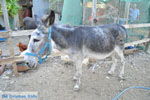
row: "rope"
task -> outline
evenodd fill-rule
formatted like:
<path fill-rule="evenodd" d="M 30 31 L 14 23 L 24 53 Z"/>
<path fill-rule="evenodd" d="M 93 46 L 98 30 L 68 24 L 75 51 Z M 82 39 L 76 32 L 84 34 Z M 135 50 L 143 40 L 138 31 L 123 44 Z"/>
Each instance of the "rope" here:
<path fill-rule="evenodd" d="M 51 37 L 51 28 L 50 26 L 48 33 L 48 42 L 46 42 L 44 46 L 43 45 L 43 49 L 42 47 L 39 52 L 37 53 L 39 54 L 31 53 L 27 52 L 25 55 L 36 57 L 38 58 L 38 63 L 41 64 L 44 62 L 46 62 L 44 61 L 48 58 L 48 54 L 49 56 L 52 50 Z M 39 55 L 43 55 L 45 50 L 48 49 L 48 52 L 44 58 L 43 58 Z"/>
<path fill-rule="evenodd" d="M 132 89 L 139 89 L 150 90 L 150 87 L 137 86 L 132 86 L 134 87 L 130 87 L 125 89 L 120 93 L 115 96 L 112 100 L 118 100 L 120 96 L 121 97 L 127 90 Z"/>

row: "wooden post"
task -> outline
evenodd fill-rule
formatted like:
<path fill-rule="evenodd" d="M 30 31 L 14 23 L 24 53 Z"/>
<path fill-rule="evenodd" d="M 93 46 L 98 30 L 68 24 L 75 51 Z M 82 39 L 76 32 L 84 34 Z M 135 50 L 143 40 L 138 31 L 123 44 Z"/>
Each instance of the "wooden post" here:
<path fill-rule="evenodd" d="M 145 52 L 147 52 L 149 48 L 150 43 L 147 43 L 145 48 Z M 149 33 L 148 38 L 150 38 L 150 27 L 149 29 Z"/>
<path fill-rule="evenodd" d="M 3 64 L 1 65 L 5 64 L 4 65 L 7 64 L 8 61 L 11 65 L 12 64 L 13 69 L 15 76 L 18 76 L 20 74 L 18 72 L 16 63 L 15 58 L 14 49 L 12 45 L 13 44 L 12 37 L 12 32 L 8 31 L 6 32 L 0 32 L 0 37 L 4 38 L 8 38 L 7 45 L 9 49 L 10 56 L 10 60 L 8 59 L 2 60 L 4 59 L 0 59 L 0 64 Z"/>
<path fill-rule="evenodd" d="M 1 0 L 2 9 L 3 13 L 5 26 L 8 31 L 10 31 L 9 19 L 8 14 L 7 8 L 6 5 L 6 1 L 5 0 Z"/>
<path fill-rule="evenodd" d="M 9 36 L 10 36 L 8 39 L 8 43 L 9 49 L 10 57 L 14 59 L 15 55 L 13 46 L 12 45 L 13 43 L 11 35 L 12 32 L 9 32 Z M 12 65 L 14 74 L 16 75 L 14 76 L 19 76 L 19 74 L 17 70 L 17 67 L 16 62 L 13 62 Z"/>
<path fill-rule="evenodd" d="M 130 2 L 126 2 L 125 7 L 125 11 L 124 18 L 128 19 L 126 20 L 126 24 L 128 24 L 129 14 L 130 6 Z"/>
<path fill-rule="evenodd" d="M 150 43 L 147 43 L 145 48 L 145 52 L 148 52 L 149 47 Z M 148 12 L 149 17 L 147 18 L 149 18 L 148 23 L 150 23 L 150 5 L 149 3 L 149 9 L 148 10 L 149 14 Z M 149 33 L 148 38 L 150 38 L 150 26 L 149 29 Z"/>
<path fill-rule="evenodd" d="M 96 13 L 97 5 L 96 7 L 97 3 L 97 0 L 93 0 L 92 9 L 92 25 L 94 25 L 94 19 L 96 19 Z"/>

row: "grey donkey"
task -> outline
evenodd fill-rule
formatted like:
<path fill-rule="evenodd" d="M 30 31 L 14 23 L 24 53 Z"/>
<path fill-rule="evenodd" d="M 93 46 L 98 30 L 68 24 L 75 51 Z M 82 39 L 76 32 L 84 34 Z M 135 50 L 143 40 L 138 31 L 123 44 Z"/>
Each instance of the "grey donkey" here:
<path fill-rule="evenodd" d="M 37 18 L 36 19 L 37 26 L 38 26 L 36 30 L 35 29 L 31 35 L 31 38 L 28 47 L 27 51 L 32 53 L 36 53 L 40 50 L 41 46 L 42 45 L 48 40 L 44 39 L 47 37 L 48 29 L 51 28 L 51 37 L 54 42 L 56 45 L 57 49 L 69 55 L 70 58 L 74 61 L 76 68 L 76 72 L 73 78 L 75 81 L 74 90 L 79 90 L 81 82 L 82 70 L 82 62 L 86 57 L 100 59 L 104 59 L 107 57 L 111 56 L 113 61 L 111 68 L 108 72 L 109 74 L 113 74 L 116 68 L 117 59 L 116 58 L 116 54 L 120 57 L 122 66 L 121 65 L 121 70 L 119 76 L 121 78 L 123 78 L 124 72 L 124 66 L 125 64 L 123 51 L 124 49 L 124 40 L 126 39 L 127 35 L 126 30 L 123 26 L 116 24 L 111 24 L 99 26 L 71 26 L 56 24 L 54 24 L 55 16 L 55 15 L 54 11 L 51 11 L 51 13 L 41 20 Z M 30 57 L 31 56 L 24 55 L 31 66 L 33 66 L 37 65 L 37 62 Z"/>

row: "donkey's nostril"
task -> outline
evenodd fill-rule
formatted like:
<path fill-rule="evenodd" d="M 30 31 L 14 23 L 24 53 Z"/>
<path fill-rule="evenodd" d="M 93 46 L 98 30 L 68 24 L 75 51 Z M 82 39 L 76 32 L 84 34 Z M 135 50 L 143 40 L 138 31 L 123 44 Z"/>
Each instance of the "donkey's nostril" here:
<path fill-rule="evenodd" d="M 30 66 L 29 62 L 26 62 L 26 63 L 30 68 Z"/>
<path fill-rule="evenodd" d="M 32 68 L 32 65 L 28 62 L 26 63 L 29 68 Z"/>
<path fill-rule="evenodd" d="M 33 42 L 39 42 L 41 40 L 35 39 L 33 39 Z"/>

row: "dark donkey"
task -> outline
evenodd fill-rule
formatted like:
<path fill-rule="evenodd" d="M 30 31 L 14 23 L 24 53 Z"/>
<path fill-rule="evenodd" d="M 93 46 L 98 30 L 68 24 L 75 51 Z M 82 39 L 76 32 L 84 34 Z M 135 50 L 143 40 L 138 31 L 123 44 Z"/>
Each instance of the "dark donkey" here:
<path fill-rule="evenodd" d="M 122 78 L 124 73 L 124 63 L 125 65 L 124 58 L 123 50 L 124 48 L 124 41 L 126 37 L 126 29 L 122 26 L 116 24 L 112 24 L 100 26 L 77 26 L 75 27 L 62 25 L 54 24 L 55 15 L 54 11 L 51 11 L 50 15 L 41 20 L 37 19 L 38 27 L 32 34 L 28 48 L 28 52 L 32 52 L 37 53 L 42 43 L 46 41 L 44 38 L 47 37 L 48 29 L 49 28 L 51 28 L 51 31 L 52 39 L 55 43 L 57 48 L 63 52 L 68 54 L 69 56 L 74 62 L 76 66 L 76 72 L 74 77 L 73 77 L 76 82 L 75 86 L 74 87 L 75 90 L 78 90 L 80 85 L 80 79 L 82 75 L 82 62 L 85 57 L 95 58 L 99 59 L 103 59 L 109 56 L 113 56 L 113 63 L 109 72 L 107 73 L 112 74 L 113 74 L 115 70 L 117 59 L 115 58 L 115 54 L 116 52 L 121 59 L 122 66 L 121 71 L 119 75 L 120 78 Z M 34 60 L 30 58 L 32 57 L 26 55 L 27 60 L 30 62 L 31 65 L 35 65 L 32 63 L 38 63 L 34 61 L 29 61 L 30 60 Z"/>

